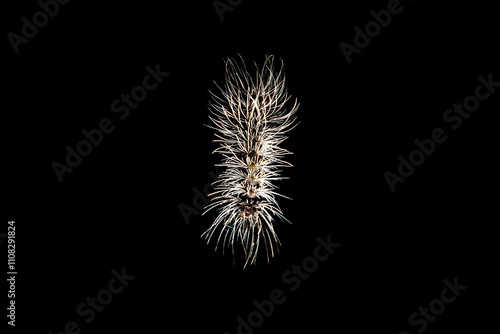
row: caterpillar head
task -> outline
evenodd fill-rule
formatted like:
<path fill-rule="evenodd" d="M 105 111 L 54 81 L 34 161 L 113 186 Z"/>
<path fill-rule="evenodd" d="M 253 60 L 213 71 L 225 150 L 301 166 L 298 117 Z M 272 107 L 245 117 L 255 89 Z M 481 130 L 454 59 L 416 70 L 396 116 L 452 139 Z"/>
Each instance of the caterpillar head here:
<path fill-rule="evenodd" d="M 250 198 L 246 198 L 240 202 L 240 216 L 245 218 L 249 218 L 253 216 L 256 216 L 261 210 L 261 209 L 259 205 L 259 201 L 256 199 Z"/>

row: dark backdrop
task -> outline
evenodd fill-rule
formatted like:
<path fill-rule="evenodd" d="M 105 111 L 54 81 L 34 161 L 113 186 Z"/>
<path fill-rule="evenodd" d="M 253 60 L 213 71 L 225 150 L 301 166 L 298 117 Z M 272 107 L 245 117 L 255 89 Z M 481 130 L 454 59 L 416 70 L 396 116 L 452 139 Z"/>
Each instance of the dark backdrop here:
<path fill-rule="evenodd" d="M 361 29 L 392 1 L 338 1 L 334 3 L 245 0 L 224 13 L 221 20 L 211 1 L 162 3 L 153 1 L 107 2 L 72 1 L 59 7 L 59 11 L 15 52 L 8 33 L 22 34 L 23 16 L 32 22 L 41 5 L 33 0 L 4 5 L 4 153 L 5 181 L 2 232 L 7 231 L 7 220 L 17 221 L 16 332 L 35 330 L 42 333 L 76 332 L 87 333 L 122 332 L 251 333 L 326 332 L 330 333 L 397 332 L 453 333 L 465 328 L 483 333 L 494 316 L 493 278 L 497 189 L 498 123 L 493 120 L 499 102 L 499 87 L 454 131 L 442 118 L 447 110 L 475 93 L 479 75 L 500 82 L 498 42 L 499 23 L 492 3 L 454 2 L 438 5 L 431 1 L 402 1 L 388 24 L 362 48 L 351 54 L 349 64 L 340 46 L 342 42 L 355 46 L 355 26 Z M 262 255 L 255 266 L 243 269 L 240 261 L 233 267 L 231 255 L 216 252 L 199 237 L 211 224 L 216 215 L 182 214 L 204 200 L 198 195 L 218 169 L 212 130 L 207 129 L 209 92 L 224 76 L 223 58 L 240 54 L 249 63 L 262 63 L 265 54 L 274 54 L 285 62 L 288 92 L 301 103 L 297 116 L 301 122 L 282 146 L 295 153 L 289 160 L 294 166 L 283 171 L 290 179 L 279 182 L 280 192 L 294 199 L 280 201 L 284 214 L 293 224 L 275 222 L 282 245 L 279 255 L 267 263 Z M 53 168 L 54 161 L 64 163 L 67 145 L 74 149 L 84 137 L 82 130 L 92 131 L 107 117 L 115 128 L 60 182 Z M 417 140 L 427 140 L 435 128 L 443 128 L 447 138 L 392 192 L 383 173 L 398 173 L 399 155 L 408 160 Z M 113 101 L 142 83 L 148 67 L 170 73 L 124 120 L 110 108 Z M 104 299 L 114 270 L 136 277 L 93 317 L 78 314 L 77 306 L 98 295 Z M 310 265 L 319 238 L 341 245 L 309 274 L 289 273 L 293 265 Z M 441 312 L 439 300 L 447 281 L 468 287 Z M 263 302 L 269 313 L 260 325 L 254 302 L 268 300 L 276 288 L 284 293 L 279 306 Z M 408 323 L 413 313 L 431 305 L 439 315 L 417 315 Z M 238 329 L 240 318 L 256 326 Z"/>

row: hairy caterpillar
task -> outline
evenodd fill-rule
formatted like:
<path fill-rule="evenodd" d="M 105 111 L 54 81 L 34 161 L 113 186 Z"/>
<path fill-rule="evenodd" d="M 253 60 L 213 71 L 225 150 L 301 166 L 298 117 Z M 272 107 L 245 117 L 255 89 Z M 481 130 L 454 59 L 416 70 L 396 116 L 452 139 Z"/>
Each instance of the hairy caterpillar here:
<path fill-rule="evenodd" d="M 274 257 L 273 242 L 277 248 L 280 243 L 273 227 L 274 215 L 289 222 L 283 215 L 274 195 L 289 198 L 275 192 L 276 186 L 271 182 L 285 178 L 280 176 L 280 167 L 293 166 L 282 159 L 287 155 L 292 153 L 278 146 L 288 138 L 285 134 L 297 125 L 295 114 L 299 105 L 296 99 L 291 109 L 287 109 L 286 105 L 290 98 L 285 88 L 285 79 L 282 60 L 280 69 L 276 72 L 274 64 L 274 56 L 266 56 L 266 60 L 260 69 L 256 63 L 256 74 L 253 78 L 248 72 L 243 59 L 241 66 L 232 59 L 225 59 L 225 79 L 223 87 L 217 86 L 222 96 L 211 93 L 213 100 L 209 103 L 210 119 L 214 125 L 209 128 L 214 129 L 219 147 L 212 152 L 222 154 L 222 162 L 216 165 L 226 168 L 213 184 L 215 192 L 211 194 L 211 203 L 205 208 L 205 212 L 217 207 L 219 214 L 209 229 L 202 234 L 209 243 L 216 230 L 221 227 L 215 250 L 223 236 L 223 247 L 231 245 L 234 260 L 234 244 L 240 242 L 243 246 L 245 258 L 245 268 L 248 263 L 255 264 L 261 240 L 263 241 L 269 263 L 269 256 Z"/>

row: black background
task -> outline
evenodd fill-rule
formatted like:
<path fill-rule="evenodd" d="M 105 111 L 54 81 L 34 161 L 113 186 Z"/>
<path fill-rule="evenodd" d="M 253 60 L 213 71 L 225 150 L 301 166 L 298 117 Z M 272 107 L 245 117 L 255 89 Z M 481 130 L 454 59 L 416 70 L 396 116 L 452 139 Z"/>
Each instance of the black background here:
<path fill-rule="evenodd" d="M 408 316 L 440 295 L 445 278 L 468 286 L 467 290 L 426 328 L 426 333 L 452 333 L 466 329 L 484 333 L 496 313 L 492 307 L 493 277 L 497 191 L 498 122 L 493 121 L 499 99 L 497 91 L 454 132 L 442 121 L 444 111 L 475 92 L 479 74 L 500 81 L 498 42 L 499 24 L 497 12 L 488 2 L 452 2 L 438 6 L 432 1 L 401 2 L 404 8 L 348 65 L 338 45 L 343 41 L 353 45 L 354 26 L 362 27 L 372 19 L 369 11 L 385 9 L 388 1 L 338 1 L 334 3 L 246 0 L 220 20 L 211 1 L 166 3 L 149 1 L 111 2 L 71 1 L 16 54 L 4 37 L 4 160 L 6 187 L 4 191 L 4 229 L 8 218 L 17 221 L 17 331 L 61 332 L 68 321 L 77 321 L 83 333 L 140 331 L 236 333 L 237 316 L 245 317 L 255 309 L 251 301 L 267 299 L 274 288 L 283 290 L 287 299 L 254 333 L 320 332 L 341 333 L 379 332 L 394 333 L 409 329 Z M 283 145 L 295 154 L 288 159 L 295 166 L 283 172 L 291 179 L 279 182 L 280 192 L 294 199 L 279 201 L 285 215 L 293 224 L 275 222 L 282 245 L 280 252 L 268 265 L 262 256 L 255 267 L 232 266 L 232 257 L 216 252 L 199 237 L 210 225 L 216 215 L 192 215 L 188 225 L 179 211 L 179 204 L 193 206 L 193 187 L 202 191 L 220 157 L 211 154 L 215 146 L 211 129 L 207 128 L 209 91 L 224 78 L 223 58 L 240 55 L 249 63 L 262 63 L 265 54 L 274 54 L 285 62 L 288 92 L 301 103 L 298 113 L 300 123 Z M 406 157 L 415 147 L 413 140 L 428 138 L 435 127 L 444 127 L 449 138 L 392 193 L 383 176 L 385 170 L 396 171 L 400 154 Z M 95 128 L 102 118 L 111 118 L 116 129 L 60 183 L 51 167 L 53 161 L 64 162 L 66 144 L 74 147 L 83 138 L 81 130 Z M 112 269 L 123 269 L 136 278 L 88 325 L 75 313 L 76 306 L 108 285 Z M 143 81 L 146 66 L 157 66 L 171 74 L 122 122 L 110 109 L 111 102 Z M 282 273 L 312 254 L 318 238 L 329 236 L 342 246 L 293 292 L 282 280 Z M 3 5 L 4 36 L 11 32 L 20 33 L 23 15 L 29 18 L 40 8 L 34 0 Z"/>

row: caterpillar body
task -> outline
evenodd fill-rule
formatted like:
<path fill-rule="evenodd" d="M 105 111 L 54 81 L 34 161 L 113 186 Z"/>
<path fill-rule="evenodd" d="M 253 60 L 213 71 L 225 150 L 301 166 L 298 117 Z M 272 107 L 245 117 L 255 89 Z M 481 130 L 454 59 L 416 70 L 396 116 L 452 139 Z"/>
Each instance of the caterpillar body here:
<path fill-rule="evenodd" d="M 222 162 L 216 166 L 226 167 L 214 183 L 214 193 L 210 194 L 211 202 L 205 209 L 205 213 L 214 208 L 218 208 L 218 216 L 210 227 L 203 234 L 208 244 L 220 226 L 215 249 L 223 239 L 223 248 L 231 246 L 234 260 L 235 244 L 242 243 L 245 259 L 244 268 L 248 264 L 255 264 L 259 247 L 264 246 L 267 256 L 267 262 L 274 255 L 280 243 L 273 226 L 275 216 L 287 222 L 278 204 L 276 196 L 288 197 L 278 194 L 273 182 L 285 178 L 280 175 L 282 167 L 293 166 L 283 159 L 291 153 L 279 146 L 288 138 L 285 134 L 297 125 L 295 114 L 299 106 L 296 99 L 291 108 L 286 108 L 290 97 L 286 91 L 283 60 L 279 69 L 275 69 L 274 56 L 267 56 L 261 68 L 255 63 L 256 72 L 255 76 L 250 75 L 242 58 L 240 66 L 234 59 L 225 59 L 225 80 L 222 86 L 217 86 L 220 91 L 220 96 L 211 92 L 212 100 L 209 104 L 211 127 L 215 132 L 215 141 L 220 145 L 212 152 L 222 154 Z"/>

